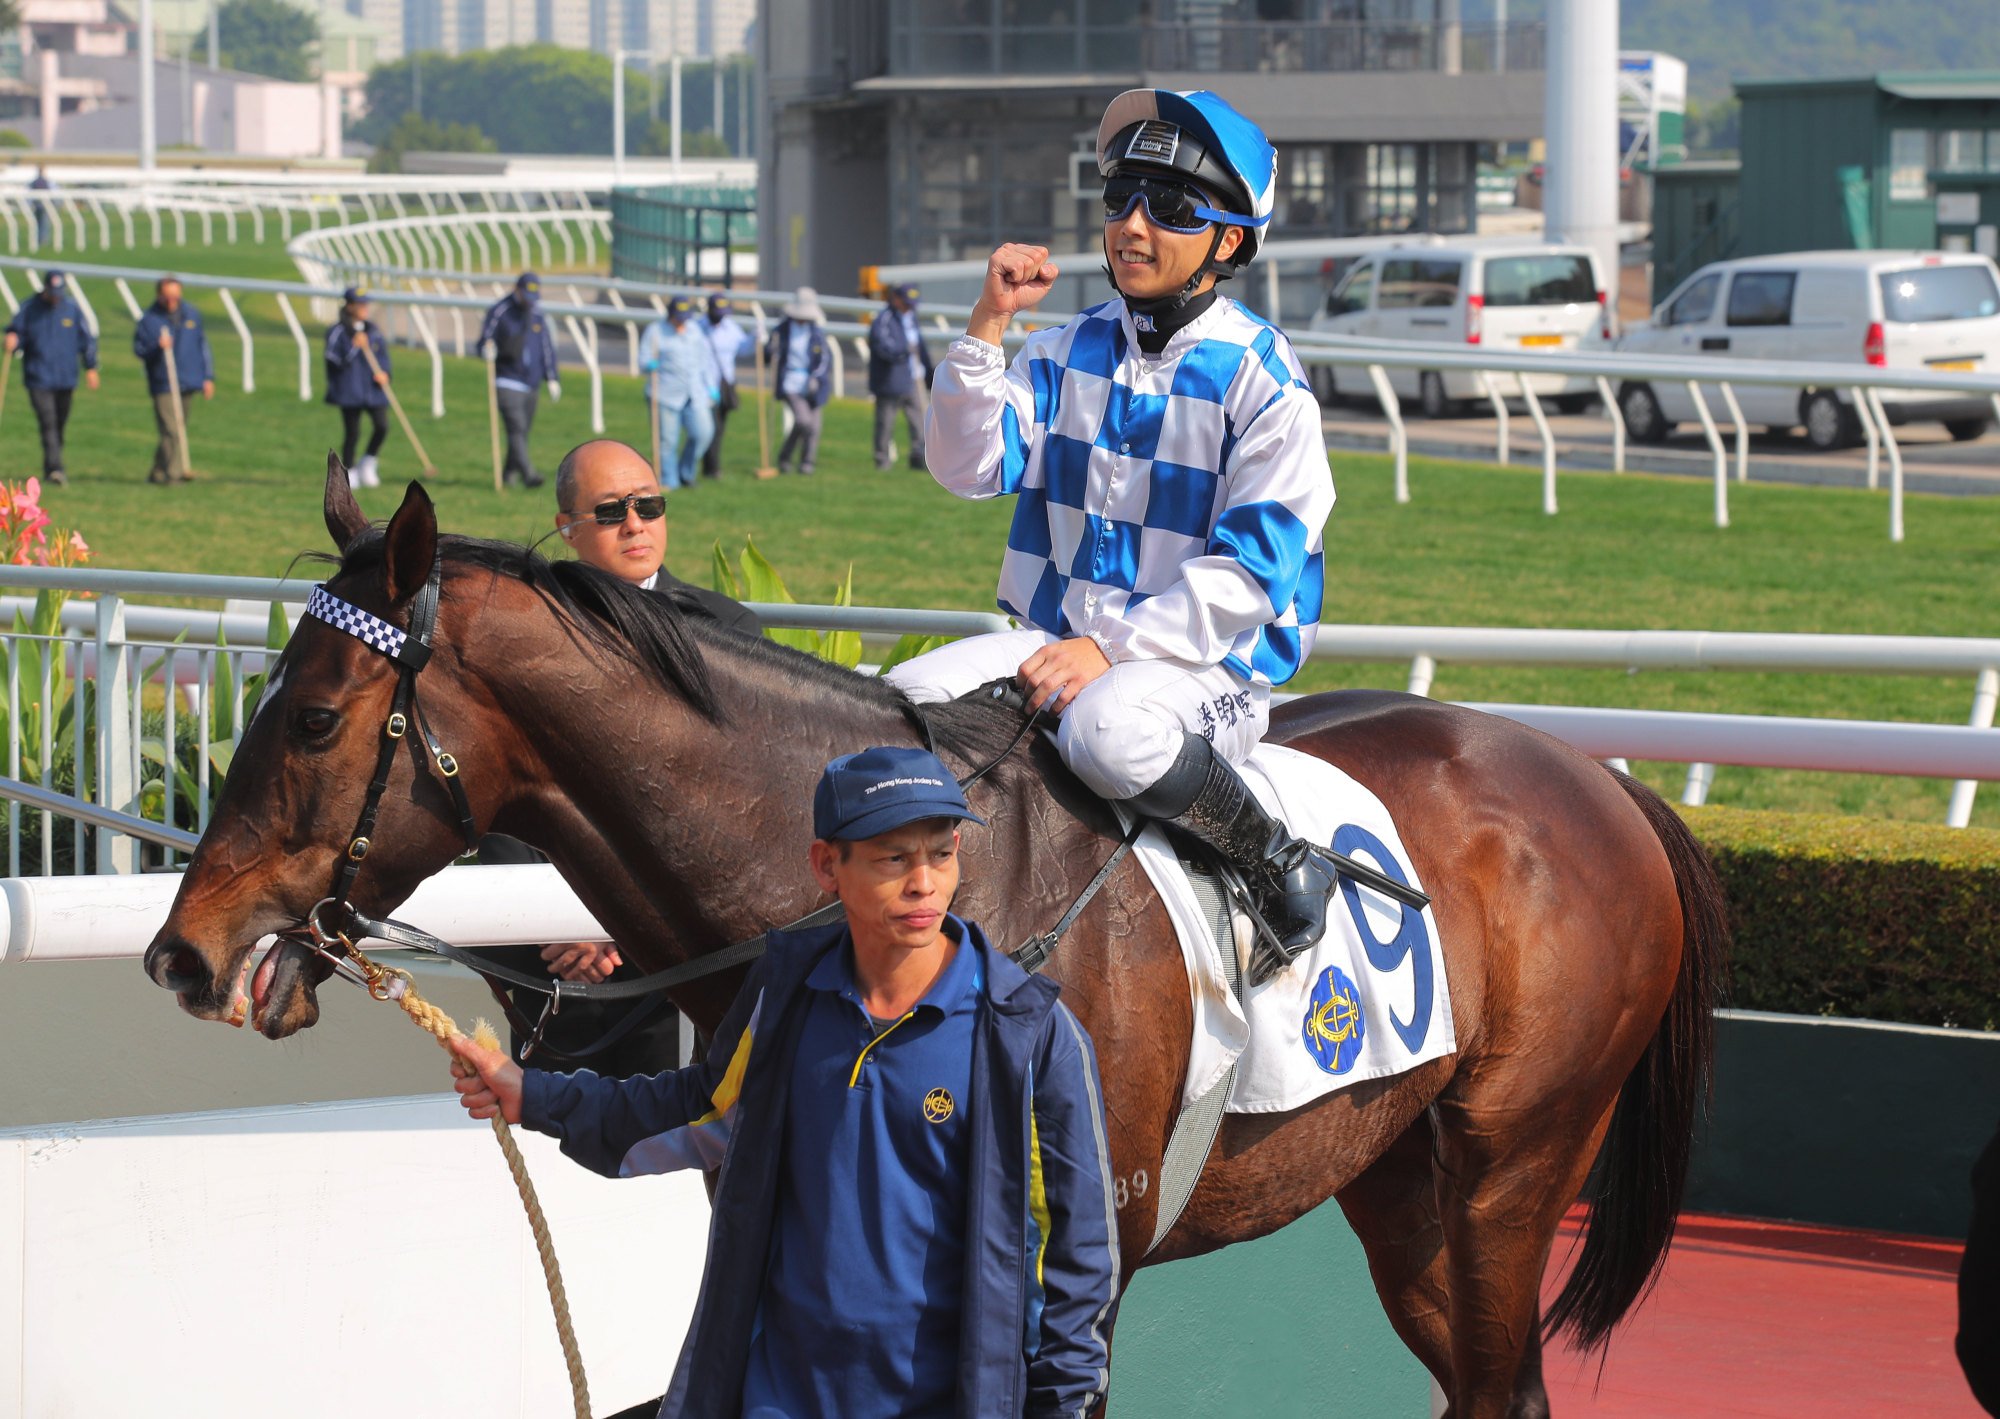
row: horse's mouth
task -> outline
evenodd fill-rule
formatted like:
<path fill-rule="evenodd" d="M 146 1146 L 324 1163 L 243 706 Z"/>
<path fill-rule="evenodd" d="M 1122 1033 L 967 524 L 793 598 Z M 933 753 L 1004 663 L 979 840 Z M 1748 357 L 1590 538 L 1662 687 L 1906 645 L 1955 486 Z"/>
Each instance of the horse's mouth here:
<path fill-rule="evenodd" d="M 246 1007 L 250 1025 L 268 1039 L 279 1040 L 316 1024 L 319 1016 L 316 987 L 331 971 L 325 960 L 296 937 L 280 937 L 266 950 L 254 972 L 248 972 L 248 991 L 244 993 L 243 973 L 239 973 L 236 997 L 232 1003 L 231 1023 L 240 1025 Z"/>

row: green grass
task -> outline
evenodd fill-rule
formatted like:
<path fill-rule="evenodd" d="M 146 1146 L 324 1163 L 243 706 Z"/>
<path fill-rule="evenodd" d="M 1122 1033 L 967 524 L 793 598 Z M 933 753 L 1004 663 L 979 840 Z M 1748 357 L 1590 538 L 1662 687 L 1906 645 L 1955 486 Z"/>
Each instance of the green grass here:
<path fill-rule="evenodd" d="M 1386 457 L 1335 454 L 1340 500 L 1328 529 L 1327 622 L 1992 635 L 2000 504 L 1987 499 L 1911 496 L 1904 544 L 1889 543 L 1883 495 L 1756 483 L 1732 488 L 1732 528 L 1713 528 L 1709 487 L 1699 479 L 1564 473 L 1559 517 L 1541 514 L 1537 471 L 1415 459 L 1410 505 L 1395 505 Z M 216 401 L 196 407 L 189 433 L 201 482 L 164 490 L 143 483 L 155 434 L 114 296 L 100 281 L 99 312 L 106 315 L 105 388 L 79 394 L 70 434 L 71 485 L 46 496 L 57 518 L 92 541 L 98 566 L 279 574 L 299 551 L 327 546 L 318 511 L 324 455 L 339 433 L 333 410 L 297 400 L 297 351 L 287 336 L 258 339 L 256 395 L 240 392 L 240 347 L 218 307 L 206 300 L 221 378 Z M 886 605 L 989 608 L 1012 503 L 962 503 L 907 469 L 880 475 L 869 465 L 867 404 L 838 402 L 829 409 L 819 476 L 760 484 L 747 475 L 759 460 L 751 410 L 736 415 L 726 440 L 726 479 L 672 499 L 672 564 L 704 581 L 710 544 L 754 537 L 803 600 L 827 600 L 852 563 L 857 600 Z M 1538 670 L 1443 665 L 1432 692 L 1451 698 L 1963 723 L 1970 704 L 1970 681 L 1898 677 Z M 446 359 L 446 419 L 428 418 L 428 362 L 420 350 L 397 350 L 398 384 L 440 473 L 429 485 L 446 528 L 489 537 L 533 539 L 550 528 L 551 495 L 492 492 L 482 368 L 476 361 Z M 1718 804 L 1941 821 L 1949 787 L 1941 782 L 1722 769 L 1711 799 Z M 561 404 L 543 402 L 533 444 L 544 471 L 588 432 L 588 381 L 572 370 Z M 0 477 L 21 478 L 38 468 L 33 418 L 16 390 L 0 423 Z M 1313 664 L 1291 689 L 1403 685 L 1405 666 Z M 613 374 L 604 389 L 608 432 L 644 448 L 646 433 L 637 381 Z M 415 466 L 398 431 L 385 448 L 385 488 L 363 496 L 371 515 L 387 516 Z M 183 271 L 239 261 L 245 274 L 270 274 L 270 247 L 170 253 Z M 1639 765 L 1643 777 L 1678 793 L 1679 766 Z M 1987 792 L 1975 821 L 2000 828 L 2000 791 Z M 252 301 L 245 309 L 260 328 L 283 327 Z"/>

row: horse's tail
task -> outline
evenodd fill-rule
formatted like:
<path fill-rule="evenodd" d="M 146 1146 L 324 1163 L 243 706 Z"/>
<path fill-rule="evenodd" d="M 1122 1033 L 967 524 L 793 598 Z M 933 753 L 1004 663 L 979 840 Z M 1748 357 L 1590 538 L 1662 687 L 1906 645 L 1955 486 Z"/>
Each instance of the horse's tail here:
<path fill-rule="evenodd" d="M 1618 780 L 1650 822 L 1671 863 L 1683 918 L 1683 948 L 1676 984 L 1662 1022 L 1621 1089 L 1595 1169 L 1585 1191 L 1590 1211 L 1579 1257 L 1562 1290 L 1545 1316 L 1549 1336 L 1566 1329 L 1584 1350 L 1602 1347 L 1625 1314 L 1649 1291 L 1665 1261 L 1685 1189 L 1697 1112 L 1711 1091 L 1714 1010 L 1721 997 L 1729 940 L 1725 899 L 1709 855 L 1673 808 L 1653 790 L 1620 772 Z"/>

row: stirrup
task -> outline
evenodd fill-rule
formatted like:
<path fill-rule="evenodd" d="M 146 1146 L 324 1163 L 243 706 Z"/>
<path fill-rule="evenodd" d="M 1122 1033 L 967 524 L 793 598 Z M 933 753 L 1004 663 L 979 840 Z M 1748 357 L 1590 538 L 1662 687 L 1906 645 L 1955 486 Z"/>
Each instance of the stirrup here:
<path fill-rule="evenodd" d="M 1235 865 L 1218 859 L 1217 867 L 1228 894 L 1249 920 L 1257 939 L 1251 951 L 1246 971 L 1247 985 L 1262 985 L 1285 971 L 1307 948 L 1305 942 L 1296 947 L 1288 946 L 1272 926 L 1260 906 L 1256 890 L 1249 885 Z"/>

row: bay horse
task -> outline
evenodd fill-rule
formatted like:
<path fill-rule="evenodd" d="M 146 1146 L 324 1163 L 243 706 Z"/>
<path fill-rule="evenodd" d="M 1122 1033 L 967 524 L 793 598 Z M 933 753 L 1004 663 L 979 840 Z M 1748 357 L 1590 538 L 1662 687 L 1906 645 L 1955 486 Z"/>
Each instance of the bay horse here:
<path fill-rule="evenodd" d="M 1540 1346 L 1559 1329 L 1596 1348 L 1651 1285 L 1671 1237 L 1711 1060 L 1711 1015 L 1727 945 L 1720 890 L 1704 852 L 1663 799 L 1553 739 L 1514 722 L 1402 694 L 1355 692 L 1304 697 L 1276 711 L 1270 737 L 1337 764 L 1388 804 L 1433 905 L 1457 1030 L 1457 1053 L 1279 1115 L 1228 1115 L 1183 1215 L 1151 1255 L 1160 1162 L 1179 1108 L 1192 1023 L 1188 981 L 1164 906 L 1129 856 L 1045 967 L 1097 1042 L 1116 1174 L 1121 1249 L 1129 1271 L 1269 1234 L 1335 1196 L 1363 1244 L 1387 1317 L 1447 1394 L 1453 1419 L 1546 1415 Z M 478 830 L 508 833 L 541 848 L 638 967 L 659 970 L 803 915 L 820 900 L 805 869 L 812 785 L 829 758 L 872 745 L 921 743 L 925 719 L 941 756 L 962 773 L 1006 751 L 1022 727 L 1018 711 L 969 700 L 917 709 L 884 682 L 680 615 L 660 600 L 576 562 L 548 563 L 521 547 L 439 535 L 432 501 L 414 482 L 386 529 L 370 528 L 331 458 L 324 512 L 340 557 L 328 590 L 385 621 L 403 623 L 436 564 L 442 574 L 433 655 L 420 683 L 424 715 L 451 754 Z M 293 635 L 144 967 L 197 1018 L 229 1015 L 255 941 L 299 926 L 334 879 L 370 778 L 396 681 L 395 665 L 351 635 L 308 617 Z M 1006 947 L 1047 929 L 1117 844 L 1120 825 L 1036 736 L 974 786 L 958 909 Z M 378 918 L 463 851 L 460 818 L 436 771 L 414 747 L 395 766 L 352 901 Z M 255 973 L 259 1029 L 275 1040 L 316 1023 L 318 958 L 281 941 Z M 1537 1294 L 1560 1218 L 1582 1192 L 1592 1204 L 1577 1263 L 1544 1319 Z M 741 971 L 691 983 L 672 998 L 705 1031 L 719 1024 Z"/>

